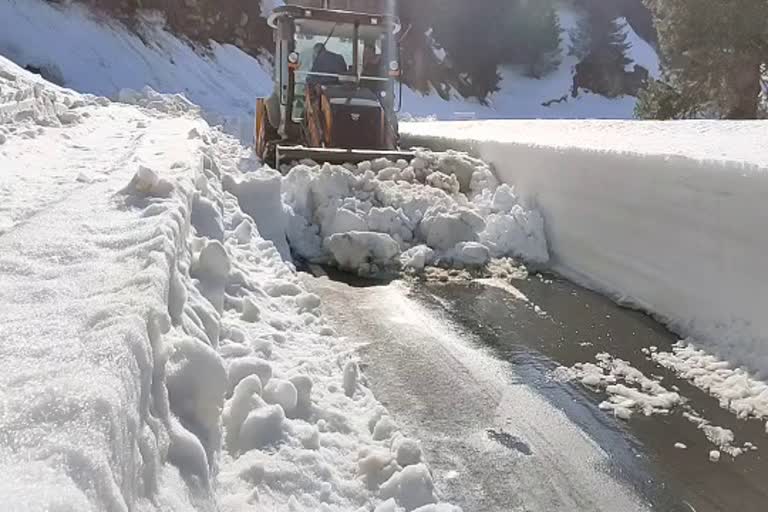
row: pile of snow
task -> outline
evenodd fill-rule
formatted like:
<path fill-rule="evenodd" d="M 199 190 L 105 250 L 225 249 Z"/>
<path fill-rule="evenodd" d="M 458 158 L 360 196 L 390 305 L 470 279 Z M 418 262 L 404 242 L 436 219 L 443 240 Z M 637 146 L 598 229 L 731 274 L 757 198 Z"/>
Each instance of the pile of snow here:
<path fill-rule="evenodd" d="M 743 368 L 734 368 L 731 364 L 703 351 L 686 341 L 681 341 L 672 346 L 672 352 L 663 352 L 653 351 L 650 355 L 653 361 L 673 371 L 680 377 L 687 380 L 700 389 L 708 393 L 719 400 L 720 406 L 734 413 L 740 418 L 754 417 L 760 419 L 768 419 L 768 384 L 755 378 Z"/>
<path fill-rule="evenodd" d="M 687 420 L 696 425 L 698 429 L 702 431 L 707 440 L 718 449 L 710 451 L 710 460 L 716 462 L 719 460 L 721 452 L 729 455 L 735 458 L 748 451 L 754 451 L 758 449 L 755 445 L 749 442 L 745 442 L 742 447 L 735 446 L 735 436 L 732 430 L 722 427 L 714 425 L 694 412 L 687 411 L 682 414 Z"/>
<path fill-rule="evenodd" d="M 182 95 L 202 108 L 209 123 L 223 125 L 226 131 L 249 143 L 252 139 L 255 98 L 268 95 L 273 91 L 270 66 L 251 57 L 233 45 L 220 45 L 212 40 L 206 49 L 179 38 L 167 30 L 163 19 L 156 14 L 147 12 L 130 30 L 120 23 L 96 14 L 74 2 L 65 4 L 40 0 L 0 2 L 0 18 L 3 22 L 0 32 L 0 53 L 23 67 L 34 67 L 50 80 L 78 91 L 117 99 L 121 89 L 128 88 L 139 91 L 148 86 L 157 91 Z"/>
<path fill-rule="evenodd" d="M 513 185 L 522 205 L 534 206 L 544 217 L 553 270 L 577 282 L 658 316 L 677 332 L 692 339 L 702 348 L 737 366 L 742 364 L 762 379 L 768 372 L 768 288 L 763 280 L 765 255 L 768 250 L 764 199 L 768 194 L 768 146 L 761 143 L 766 127 L 760 122 L 683 121 L 675 122 L 563 121 L 491 121 L 483 122 L 401 124 L 405 143 L 467 150 L 493 165 L 500 181 Z"/>
<path fill-rule="evenodd" d="M 614 358 L 605 352 L 596 355 L 597 363 L 576 363 L 572 368 L 558 367 L 554 372 L 554 377 L 560 381 L 578 380 L 585 386 L 605 391 L 608 395 L 608 399 L 600 404 L 601 409 L 612 411 L 615 416 L 625 420 L 629 419 L 634 411 L 639 411 L 648 416 L 655 414 L 667 414 L 682 401 L 680 395 L 663 387 L 658 381 L 647 377 L 640 371 L 622 359 Z"/>
<path fill-rule="evenodd" d="M 295 253 L 312 262 L 332 263 L 343 269 L 364 273 L 400 268 L 421 270 L 428 265 L 445 265 L 459 267 L 485 265 L 492 257 L 515 256 L 531 262 L 544 263 L 549 260 L 542 218 L 535 210 L 521 207 L 512 187 L 498 185 L 489 167 L 481 161 L 458 152 L 436 153 L 420 151 L 411 163 L 402 160 L 395 163 L 385 159 L 345 166 L 323 165 L 307 162 L 291 167 L 282 181 L 282 195 L 286 213 L 285 219 L 276 204 L 271 208 L 273 223 L 286 224 L 288 242 Z M 249 197 L 246 187 L 255 181 L 279 175 L 274 171 L 263 169 L 231 183 L 233 193 L 240 198 L 246 212 L 264 203 L 257 196 Z M 283 237 L 279 229 L 270 229 L 278 237 Z"/>
<path fill-rule="evenodd" d="M 701 431 L 709 443 L 717 447 L 718 451 L 736 457 L 748 451 L 758 450 L 756 446 L 748 441 L 741 447 L 736 446 L 733 430 L 715 425 L 700 415 L 678 392 L 669 390 L 660 383 L 660 379 L 650 378 L 624 360 L 613 357 L 606 353 L 598 353 L 596 357 L 596 363 L 577 363 L 571 367 L 560 366 L 553 371 L 552 376 L 556 381 L 563 382 L 577 381 L 591 389 L 606 393 L 609 397 L 599 405 L 600 409 L 611 411 L 618 419 L 629 420 L 634 412 L 642 412 L 646 417 L 658 414 L 668 415 L 676 408 L 681 408 L 683 416 Z M 676 443 L 675 447 L 681 449 L 688 448 L 682 443 Z M 658 353 L 650 349 L 651 354 Z"/>
<path fill-rule="evenodd" d="M 241 180 L 249 164 L 246 150 L 235 140 L 211 128 L 191 111 L 179 114 L 178 97 L 145 92 L 135 98 L 145 109 L 81 95 L 52 86 L 0 57 L 2 130 L 8 137 L 0 148 L 3 242 L 0 254 L 0 329 L 4 336 L 0 366 L 0 471 L 5 475 L 0 488 L 6 510 L 330 510 L 456 510 L 439 502 L 418 442 L 407 438 L 365 386 L 350 347 L 337 337 L 321 316 L 320 299 L 303 288 L 292 265 L 285 262 L 276 245 L 260 234 L 260 220 L 247 214 L 236 196 L 224 191 L 224 182 Z M 77 112 L 78 122 L 63 123 L 62 113 Z M 21 135 L 28 126 L 44 129 L 32 138 Z"/>

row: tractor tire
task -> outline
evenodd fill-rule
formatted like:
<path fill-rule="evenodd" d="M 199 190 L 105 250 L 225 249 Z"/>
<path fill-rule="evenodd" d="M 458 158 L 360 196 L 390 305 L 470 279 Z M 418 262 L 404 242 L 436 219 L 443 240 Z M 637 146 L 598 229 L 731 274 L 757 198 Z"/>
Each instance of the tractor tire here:
<path fill-rule="evenodd" d="M 271 125 L 267 114 L 265 102 L 259 102 L 256 115 L 256 123 L 255 150 L 258 157 L 265 163 L 271 165 L 275 165 L 276 149 L 276 142 L 279 138 L 278 131 Z"/>

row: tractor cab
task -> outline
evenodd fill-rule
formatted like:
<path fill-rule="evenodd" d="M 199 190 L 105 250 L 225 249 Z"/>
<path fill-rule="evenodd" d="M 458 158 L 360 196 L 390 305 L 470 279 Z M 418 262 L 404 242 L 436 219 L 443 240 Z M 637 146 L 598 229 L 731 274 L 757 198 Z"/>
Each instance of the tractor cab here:
<path fill-rule="evenodd" d="M 276 8 L 269 19 L 270 26 L 275 30 L 276 46 L 274 70 L 275 91 L 271 97 L 257 100 L 255 148 L 264 161 L 310 158 L 320 161 L 355 161 L 382 156 L 410 158 L 409 153 L 397 154 L 399 136 L 396 113 L 399 109 L 401 86 L 399 80 L 400 75 L 399 52 L 394 39 L 400 28 L 398 19 L 392 16 L 286 5 Z"/>

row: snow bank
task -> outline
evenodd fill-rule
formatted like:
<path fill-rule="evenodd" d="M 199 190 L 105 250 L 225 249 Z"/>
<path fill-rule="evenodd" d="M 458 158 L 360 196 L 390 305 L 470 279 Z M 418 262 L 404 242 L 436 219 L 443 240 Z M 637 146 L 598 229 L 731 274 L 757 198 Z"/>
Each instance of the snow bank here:
<path fill-rule="evenodd" d="M 239 197 L 224 190 L 224 184 L 248 184 L 254 162 L 239 142 L 210 127 L 175 97 L 147 90 L 132 97 L 141 108 L 59 89 L 0 57 L 1 129 L 6 141 L 0 148 L 0 215 L 4 228 L 0 264 L 0 328 L 4 337 L 0 362 L 0 463 L 3 510 L 166 510 L 250 510 L 333 511 L 372 510 L 381 506 L 410 510 L 425 504 L 436 510 L 453 510 L 439 501 L 417 442 L 404 439 L 398 427 L 365 386 L 349 347 L 333 334 L 320 313 L 320 298 L 304 290 L 293 267 L 260 232 L 266 212 L 256 208 L 252 219 L 243 205 L 265 197 L 257 193 Z M 274 190 L 279 178 L 245 186 Z M 63 122 L 71 111 L 79 115 L 77 122 Z"/>
<path fill-rule="evenodd" d="M 650 351 L 650 357 L 658 364 L 672 370 L 680 377 L 689 381 L 697 387 L 718 399 L 720 406 L 735 413 L 741 419 L 752 417 L 760 419 L 768 419 L 768 384 L 755 378 L 742 368 L 734 368 L 729 363 L 703 351 L 688 343 L 681 341 L 674 345 L 671 352 Z"/>
<path fill-rule="evenodd" d="M 405 161 L 391 162 L 385 159 L 346 166 L 318 165 L 310 161 L 288 169 L 282 184 L 283 199 L 288 216 L 287 235 L 293 251 L 310 261 L 332 263 L 343 269 L 366 273 L 403 268 L 418 271 L 431 264 L 460 267 L 485 265 L 492 257 L 516 256 L 528 261 L 542 263 L 549 260 L 541 216 L 534 210 L 521 207 L 512 188 L 505 185 L 499 187 L 486 163 L 458 152 L 434 153 L 421 150 L 410 164 Z"/>
<path fill-rule="evenodd" d="M 668 123 L 599 121 L 491 121 L 467 123 L 417 123 L 403 125 L 406 142 L 435 148 L 448 147 L 468 150 L 492 164 L 500 181 L 514 185 L 522 205 L 535 208 L 543 214 L 554 269 L 577 282 L 602 291 L 623 302 L 658 315 L 671 326 L 732 363 L 745 365 L 765 377 L 768 373 L 768 282 L 764 281 L 764 258 L 768 248 L 767 218 L 764 201 L 768 191 L 768 148 L 761 142 L 766 134 L 764 122 L 741 123 L 700 121 Z"/>
<path fill-rule="evenodd" d="M 0 2 L 0 53 L 20 65 L 38 67 L 45 77 L 55 82 L 82 92 L 116 98 L 123 87 L 139 91 L 146 86 L 163 93 L 181 94 L 202 108 L 211 124 L 223 124 L 227 131 L 250 143 L 253 132 L 253 113 L 256 97 L 269 95 L 272 90 L 271 70 L 234 46 L 210 42 L 210 49 L 203 49 L 178 38 L 166 30 L 162 18 L 147 16 L 130 31 L 121 24 L 93 14 L 75 3 L 67 5 L 39 0 Z"/>

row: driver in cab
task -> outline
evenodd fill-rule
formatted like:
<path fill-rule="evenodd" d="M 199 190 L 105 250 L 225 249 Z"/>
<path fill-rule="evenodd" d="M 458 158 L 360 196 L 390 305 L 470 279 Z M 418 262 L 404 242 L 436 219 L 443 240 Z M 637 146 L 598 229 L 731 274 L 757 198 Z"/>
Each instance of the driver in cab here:
<path fill-rule="evenodd" d="M 343 56 L 327 49 L 323 43 L 316 43 L 313 49 L 313 64 L 307 82 L 310 85 L 324 85 L 338 82 L 338 77 L 334 76 L 315 75 L 314 73 L 332 74 L 339 75 L 347 72 L 347 65 Z"/>

